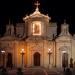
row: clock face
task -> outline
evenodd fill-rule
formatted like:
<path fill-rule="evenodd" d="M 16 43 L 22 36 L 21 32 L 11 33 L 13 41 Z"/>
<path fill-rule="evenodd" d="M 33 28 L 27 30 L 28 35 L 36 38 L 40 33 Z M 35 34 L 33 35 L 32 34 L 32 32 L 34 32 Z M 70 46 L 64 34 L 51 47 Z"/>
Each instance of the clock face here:
<path fill-rule="evenodd" d="M 41 35 L 41 22 L 40 21 L 36 21 L 32 23 L 32 27 L 33 29 L 32 28 L 33 35 Z"/>

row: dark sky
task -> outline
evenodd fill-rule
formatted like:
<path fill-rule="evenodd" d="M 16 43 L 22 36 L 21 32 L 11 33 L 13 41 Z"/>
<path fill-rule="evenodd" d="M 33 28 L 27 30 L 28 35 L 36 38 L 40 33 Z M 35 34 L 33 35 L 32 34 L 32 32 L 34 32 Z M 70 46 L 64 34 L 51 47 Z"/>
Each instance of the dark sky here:
<path fill-rule="evenodd" d="M 15 26 L 16 23 L 23 22 L 23 18 L 26 14 L 30 15 L 29 14 L 33 13 L 35 9 L 35 5 L 34 4 L 37 0 L 0 0 L 0 34 L 2 34 L 6 31 L 5 30 L 6 23 L 7 25 L 10 18 L 12 24 L 13 22 Z M 75 9 L 75 4 L 72 0 L 70 1 L 62 0 L 64 1 L 60 0 L 59 1 L 57 0 L 38 0 L 39 1 L 41 5 L 39 7 L 41 13 L 45 14 L 49 14 L 49 16 L 53 19 L 50 21 L 57 22 L 58 26 L 59 29 L 61 22 L 62 24 L 65 18 L 66 20 L 66 22 L 70 24 L 70 31 L 72 34 L 75 33 L 75 18 L 74 20 L 75 16 L 75 11 L 74 13 Z"/>

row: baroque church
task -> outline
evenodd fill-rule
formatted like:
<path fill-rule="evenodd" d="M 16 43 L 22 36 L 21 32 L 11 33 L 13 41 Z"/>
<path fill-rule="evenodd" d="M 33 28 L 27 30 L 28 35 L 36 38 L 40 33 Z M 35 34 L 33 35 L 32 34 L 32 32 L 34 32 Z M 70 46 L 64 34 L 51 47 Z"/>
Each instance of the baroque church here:
<path fill-rule="evenodd" d="M 65 66 L 68 67 L 73 67 L 73 65 L 75 61 L 75 37 L 70 34 L 69 31 L 69 23 L 68 25 L 65 21 L 62 25 L 61 23 L 61 31 L 59 35 L 57 35 L 57 23 L 51 22 L 50 21 L 51 19 L 52 18 L 47 15 L 42 14 L 39 10 L 39 6 L 38 8 L 39 3 L 38 2 L 34 5 L 36 5 L 35 11 L 31 14 L 24 17 L 23 18 L 24 23 L 17 23 L 16 26 L 15 26 L 9 22 L 8 26 L 7 24 L 6 27 L 6 31 L 3 37 L 0 37 L 0 66 L 11 67 L 9 66 L 18 67 L 34 67 L 38 66 L 43 67 L 48 67 L 48 66 L 61 68 Z"/>

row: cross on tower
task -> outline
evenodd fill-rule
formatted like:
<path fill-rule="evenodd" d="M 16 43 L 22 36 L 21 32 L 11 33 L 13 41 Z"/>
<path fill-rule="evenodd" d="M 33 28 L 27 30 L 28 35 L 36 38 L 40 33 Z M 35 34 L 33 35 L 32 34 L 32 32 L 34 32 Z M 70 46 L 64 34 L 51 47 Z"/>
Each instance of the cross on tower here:
<path fill-rule="evenodd" d="M 36 5 L 36 8 L 39 8 L 37 7 L 41 4 L 37 1 L 34 5 Z"/>
<path fill-rule="evenodd" d="M 10 24 L 10 18 L 9 20 L 9 26 Z"/>
<path fill-rule="evenodd" d="M 64 24 L 66 24 L 66 19 L 64 19 Z"/>

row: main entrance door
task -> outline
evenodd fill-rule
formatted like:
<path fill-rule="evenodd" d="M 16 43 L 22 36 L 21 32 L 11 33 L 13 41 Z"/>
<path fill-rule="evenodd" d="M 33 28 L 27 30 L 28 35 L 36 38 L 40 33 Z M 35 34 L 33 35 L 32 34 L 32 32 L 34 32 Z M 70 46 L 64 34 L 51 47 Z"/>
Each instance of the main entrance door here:
<path fill-rule="evenodd" d="M 8 53 L 7 58 L 7 67 L 12 67 L 12 54 L 10 53 Z"/>
<path fill-rule="evenodd" d="M 68 67 L 68 53 L 63 53 L 62 58 L 62 67 Z"/>
<path fill-rule="evenodd" d="M 37 51 L 34 55 L 34 66 L 40 66 L 40 55 Z"/>

